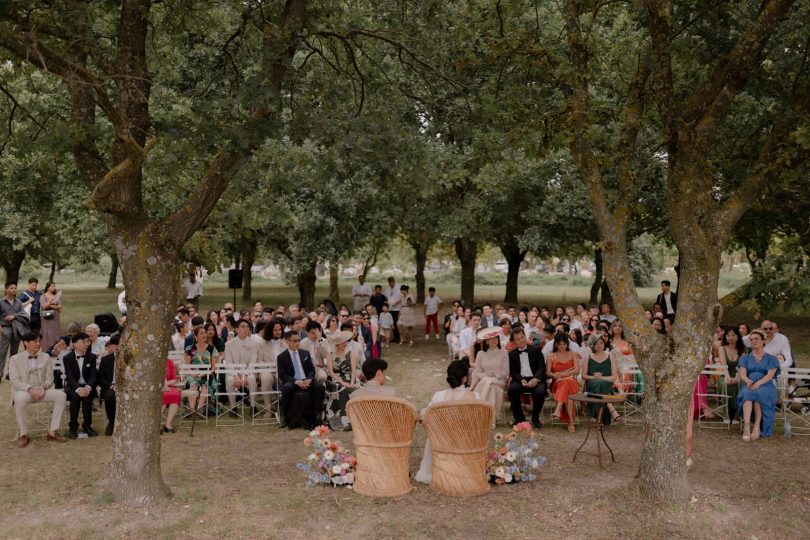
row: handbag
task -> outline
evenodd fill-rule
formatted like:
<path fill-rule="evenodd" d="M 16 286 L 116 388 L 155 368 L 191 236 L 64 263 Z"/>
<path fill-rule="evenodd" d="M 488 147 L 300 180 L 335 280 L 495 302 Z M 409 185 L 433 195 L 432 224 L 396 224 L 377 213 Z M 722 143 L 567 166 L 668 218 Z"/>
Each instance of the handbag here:
<path fill-rule="evenodd" d="M 56 310 L 44 310 L 41 315 L 43 319 L 48 320 L 50 320 L 54 318 L 56 313 Z"/>

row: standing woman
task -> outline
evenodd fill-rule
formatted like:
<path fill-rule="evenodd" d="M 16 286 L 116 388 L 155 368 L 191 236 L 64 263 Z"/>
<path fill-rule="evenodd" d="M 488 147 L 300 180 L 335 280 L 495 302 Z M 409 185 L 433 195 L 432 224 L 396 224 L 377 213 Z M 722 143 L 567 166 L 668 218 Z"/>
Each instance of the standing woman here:
<path fill-rule="evenodd" d="M 43 351 L 49 351 L 59 339 L 60 329 L 60 314 L 63 307 L 61 300 L 61 291 L 57 291 L 56 286 L 54 282 L 48 282 L 45 287 L 45 291 L 40 298 L 40 306 L 42 338 L 41 347 Z"/>
<path fill-rule="evenodd" d="M 400 289 L 401 293 L 402 303 L 399 319 L 399 327 L 401 339 L 400 344 L 403 344 L 405 340 L 405 331 L 407 331 L 409 346 L 413 346 L 414 327 L 416 324 L 415 299 L 410 295 L 408 286 L 402 285 Z"/>
<path fill-rule="evenodd" d="M 548 378 L 552 378 L 551 392 L 556 398 L 556 407 L 551 416 L 568 423 L 568 431 L 573 433 L 575 429 L 574 423 L 575 413 L 574 401 L 568 398 L 579 391 L 579 383 L 576 377 L 580 371 L 579 358 L 568 349 L 568 337 L 565 333 L 559 332 L 554 336 L 553 351 L 550 355 L 547 363 L 546 374 Z"/>
<path fill-rule="evenodd" d="M 477 335 L 478 340 L 483 341 L 482 349 L 476 355 L 475 364 L 470 381 L 470 390 L 480 395 L 482 399 L 489 402 L 494 406 L 497 420 L 503 416 L 503 403 L 509 372 L 509 361 L 507 352 L 501 345 L 500 335 L 501 331 L 499 327 L 481 329 Z"/>
<path fill-rule="evenodd" d="M 727 372 L 725 376 L 727 387 L 729 417 L 728 421 L 733 424 L 739 423 L 738 416 L 737 398 L 740 388 L 738 374 L 738 365 L 740 359 L 746 352 L 742 337 L 737 327 L 729 327 L 724 334 L 723 339 L 718 358 L 719 363 L 727 367 Z"/>
<path fill-rule="evenodd" d="M 777 394 L 775 379 L 781 371 L 778 359 L 764 351 L 765 339 L 764 333 L 759 330 L 754 330 L 749 334 L 752 352 L 742 356 L 738 365 L 738 372 L 740 383 L 746 385 L 741 387 L 737 400 L 738 408 L 742 406 L 744 424 L 742 440 L 748 442 L 758 439 L 760 436 L 769 437 L 773 435 Z M 754 414 L 753 429 L 751 425 L 752 410 Z"/>

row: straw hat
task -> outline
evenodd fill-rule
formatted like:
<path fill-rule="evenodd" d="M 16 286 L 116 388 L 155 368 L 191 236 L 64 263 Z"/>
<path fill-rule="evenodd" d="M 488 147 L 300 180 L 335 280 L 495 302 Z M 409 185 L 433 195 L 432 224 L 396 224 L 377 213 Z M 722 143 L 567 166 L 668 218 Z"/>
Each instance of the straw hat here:
<path fill-rule="evenodd" d="M 348 330 L 344 330 L 335 332 L 329 336 L 328 340 L 329 344 L 334 345 L 338 345 L 346 342 L 350 340 L 353 336 L 353 332 Z"/>
<path fill-rule="evenodd" d="M 477 339 L 481 341 L 485 341 L 491 338 L 498 337 L 502 332 L 501 327 L 488 327 L 478 331 L 477 335 Z"/>

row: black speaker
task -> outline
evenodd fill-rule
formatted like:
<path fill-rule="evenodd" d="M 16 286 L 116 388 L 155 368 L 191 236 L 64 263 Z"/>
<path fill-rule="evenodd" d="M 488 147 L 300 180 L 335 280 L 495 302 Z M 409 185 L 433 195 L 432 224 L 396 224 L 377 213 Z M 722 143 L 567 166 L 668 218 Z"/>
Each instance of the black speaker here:
<path fill-rule="evenodd" d="M 231 289 L 241 289 L 243 286 L 243 275 L 242 270 L 238 269 L 230 269 L 228 272 L 228 287 Z"/>

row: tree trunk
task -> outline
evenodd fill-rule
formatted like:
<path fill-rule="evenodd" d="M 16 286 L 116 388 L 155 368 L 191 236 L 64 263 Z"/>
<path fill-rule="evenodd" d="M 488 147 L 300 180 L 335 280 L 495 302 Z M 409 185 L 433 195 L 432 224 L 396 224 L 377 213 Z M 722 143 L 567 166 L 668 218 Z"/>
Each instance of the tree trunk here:
<path fill-rule="evenodd" d="M 461 265 L 461 296 L 465 305 L 472 307 L 474 303 L 475 273 L 476 264 L 477 246 L 476 242 L 468 238 L 457 238 L 454 243 L 456 253 Z"/>
<path fill-rule="evenodd" d="M 336 306 L 340 306 L 339 277 L 339 263 L 335 262 L 329 263 L 329 298 Z"/>
<path fill-rule="evenodd" d="M 411 244 L 415 251 L 415 259 L 416 267 L 415 278 L 417 293 L 417 303 L 424 303 L 426 295 L 426 289 L 425 276 L 424 272 L 426 264 L 429 247 L 429 244 L 424 243 Z"/>
<path fill-rule="evenodd" d="M 126 295 L 128 319 L 116 357 L 117 413 L 112 452 L 110 490 L 117 501 L 140 506 L 152 504 L 171 494 L 161 475 L 160 454 L 161 393 L 166 371 L 166 361 L 175 309 L 180 297 L 180 275 L 179 252 L 166 250 L 157 243 L 165 234 L 155 225 L 141 227 L 141 233 L 129 223 L 109 228 L 120 260 Z"/>
<path fill-rule="evenodd" d="M 12 250 L 9 258 L 3 258 L 1 262 L 6 275 L 6 282 L 10 282 L 19 283 L 20 270 L 26 255 L 25 250 Z"/>
<path fill-rule="evenodd" d="M 257 249 L 257 242 L 255 238 L 245 242 L 242 252 L 242 259 L 243 263 L 242 268 L 243 285 L 242 296 L 243 300 L 250 300 L 252 296 L 252 273 L 251 269 L 254 263 Z"/>
<path fill-rule="evenodd" d="M 596 305 L 598 302 L 598 297 L 602 283 L 604 278 L 603 273 L 603 252 L 601 248 L 597 247 L 594 251 L 595 277 L 590 292 L 589 305 Z"/>
<path fill-rule="evenodd" d="M 316 263 L 312 262 L 310 266 L 297 275 L 296 282 L 299 293 L 299 306 L 303 309 L 310 311 L 314 309 L 315 305 L 315 301 L 316 281 L 317 277 L 316 272 Z"/>
<path fill-rule="evenodd" d="M 57 263 L 53 262 L 52 261 L 49 276 L 49 281 L 52 282 L 54 281 L 57 268 Z"/>
<path fill-rule="evenodd" d="M 118 269 L 119 271 L 119 263 L 117 254 L 113 252 L 110 256 L 111 258 L 111 268 L 108 280 L 107 289 L 114 289 L 116 288 Z"/>
<path fill-rule="evenodd" d="M 505 244 L 499 247 L 507 262 L 508 267 L 504 302 L 508 304 L 516 304 L 518 300 L 518 283 L 520 266 L 525 258 L 527 251 L 521 250 L 515 238 L 511 236 Z"/>
<path fill-rule="evenodd" d="M 600 304 L 609 304 L 613 309 L 613 300 L 612 295 L 607 279 L 602 281 L 601 290 L 601 299 Z"/>

